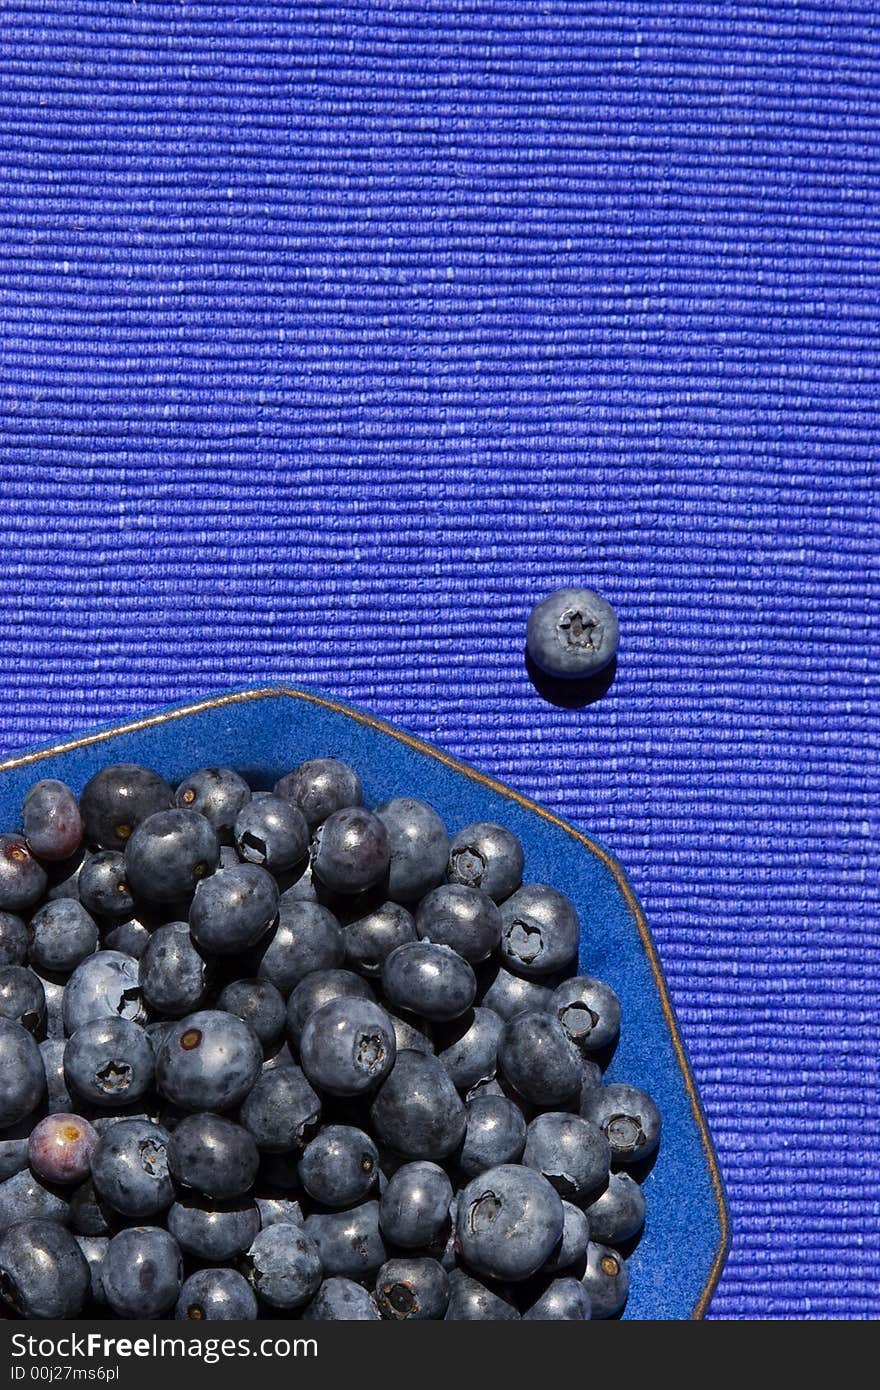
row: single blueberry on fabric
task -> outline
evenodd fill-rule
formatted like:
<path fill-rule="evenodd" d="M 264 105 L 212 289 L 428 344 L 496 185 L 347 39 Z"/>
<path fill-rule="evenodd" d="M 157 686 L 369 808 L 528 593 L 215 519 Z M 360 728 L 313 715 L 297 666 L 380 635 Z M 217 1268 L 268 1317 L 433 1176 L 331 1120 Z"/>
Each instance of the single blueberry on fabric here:
<path fill-rule="evenodd" d="M 526 645 L 529 656 L 544 673 L 553 677 L 567 679 L 586 679 L 600 673 L 616 657 L 619 640 L 619 628 L 617 616 L 610 604 L 593 590 L 582 588 L 564 588 L 556 591 L 537 604 L 529 615 L 526 633 Z"/>

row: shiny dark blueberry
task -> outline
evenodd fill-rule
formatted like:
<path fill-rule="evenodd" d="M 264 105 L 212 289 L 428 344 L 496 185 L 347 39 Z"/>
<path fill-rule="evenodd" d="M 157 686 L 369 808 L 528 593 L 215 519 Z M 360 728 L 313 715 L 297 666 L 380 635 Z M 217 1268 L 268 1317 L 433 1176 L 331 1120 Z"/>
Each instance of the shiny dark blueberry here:
<path fill-rule="evenodd" d="M 465 827 L 453 839 L 450 846 L 447 875 L 450 882 L 480 889 L 498 903 L 510 896 L 521 884 L 524 861 L 523 849 L 517 837 L 504 827 L 490 822 L 478 822 Z"/>
<path fill-rule="evenodd" d="M 346 997 L 373 1000 L 373 992 L 368 983 L 350 971 L 337 969 L 311 971 L 293 989 L 287 1003 L 287 1029 L 291 1041 L 298 1046 L 303 1028 L 310 1015 L 317 1009 L 334 999 Z"/>
<path fill-rule="evenodd" d="M 408 909 L 395 902 L 387 900 L 364 915 L 348 923 L 344 929 L 345 963 L 351 969 L 369 977 L 379 976 L 385 959 L 396 947 L 418 940 L 414 920 Z"/>
<path fill-rule="evenodd" d="M 472 967 L 451 948 L 428 941 L 419 941 L 398 947 L 387 957 L 382 970 L 382 989 L 392 1005 L 417 1013 L 430 1021 L 445 1021 L 459 1017 L 471 1008 L 476 992 L 476 981 Z"/>
<path fill-rule="evenodd" d="M 153 814 L 170 808 L 175 803 L 172 788 L 157 773 L 134 764 L 117 764 L 100 769 L 87 783 L 80 797 L 80 808 L 87 843 L 111 849 L 123 849 L 137 825 Z"/>
<path fill-rule="evenodd" d="M 150 941 L 150 929 L 141 918 L 133 917 L 121 922 L 106 925 L 102 935 L 102 944 L 105 948 L 115 950 L 128 955 L 137 960 L 141 959 Z"/>
<path fill-rule="evenodd" d="M 167 1152 L 170 1136 L 162 1126 L 152 1121 L 133 1118 L 118 1120 L 102 1134 L 92 1155 L 91 1166 L 93 1183 L 100 1197 L 115 1211 L 130 1220 L 147 1221 L 168 1209 L 174 1197 L 174 1189 L 168 1166 Z"/>
<path fill-rule="evenodd" d="M 499 1166 L 473 1178 L 459 1194 L 456 1227 L 457 1243 L 465 1262 L 479 1274 L 489 1278 L 515 1282 L 531 1277 L 545 1263 L 562 1237 L 564 1222 L 561 1198 L 544 1177 L 528 1168 L 513 1164 Z"/>
<path fill-rule="evenodd" d="M 435 1163 L 419 1161 L 405 1164 L 398 1168 L 388 1180 L 380 1199 L 379 1220 L 382 1233 L 389 1244 L 407 1249 L 417 1249 L 430 1246 L 441 1236 L 448 1224 L 450 1204 L 453 1196 L 452 1184 L 444 1169 Z"/>
<path fill-rule="evenodd" d="M 526 645 L 529 656 L 539 669 L 552 677 L 566 679 L 585 679 L 595 675 L 609 665 L 617 653 L 619 637 L 618 619 L 611 605 L 593 590 L 584 588 L 562 588 L 550 594 L 533 608 L 527 622 Z"/>
<path fill-rule="evenodd" d="M 169 1171 L 177 1184 L 219 1200 L 237 1198 L 249 1191 L 255 1179 L 259 1165 L 259 1155 L 252 1135 L 242 1126 L 210 1111 L 188 1115 L 175 1127 L 168 1142 L 167 1157 Z"/>
<path fill-rule="evenodd" d="M 293 898 L 284 893 L 280 900 L 277 924 L 258 948 L 260 954 L 257 975 L 273 983 L 285 999 L 300 981 L 312 972 L 330 970 L 341 966 L 344 958 L 344 939 L 342 930 L 335 916 L 326 908 L 315 902 Z"/>
<path fill-rule="evenodd" d="M 490 1288 L 465 1270 L 458 1268 L 449 1273 L 449 1300 L 444 1320 L 453 1321 L 520 1320 L 520 1315 L 508 1291 Z"/>
<path fill-rule="evenodd" d="M 544 1267 L 544 1273 L 556 1273 L 570 1270 L 584 1260 L 591 1233 L 590 1222 L 582 1209 L 571 1202 L 562 1200 L 564 1221 L 562 1238 Z"/>
<path fill-rule="evenodd" d="M 275 792 L 292 802 L 304 815 L 310 830 L 313 830 L 333 813 L 343 808 L 359 806 L 362 801 L 362 785 L 357 773 L 345 763 L 333 757 L 324 757 L 308 760 L 281 778 L 275 785 Z"/>
<path fill-rule="evenodd" d="M 523 1315 L 523 1320 L 589 1320 L 591 1316 L 591 1304 L 589 1294 L 583 1283 L 572 1277 L 562 1277 L 552 1281 L 537 1300 L 531 1305 Z"/>
<path fill-rule="evenodd" d="M 137 1024 L 121 1017 L 96 1018 L 75 1031 L 67 1043 L 64 1058 L 65 1077 L 69 1087 L 93 1105 L 108 1108 L 131 1104 L 143 1097 L 152 1086 L 154 1077 L 154 1053 L 144 1030 Z"/>
<path fill-rule="evenodd" d="M 236 1259 L 248 1249 L 261 1227 L 259 1210 L 253 1201 L 245 1197 L 223 1202 L 198 1195 L 181 1192 L 168 1210 L 167 1221 L 168 1229 L 184 1252 L 209 1263 L 220 1264 Z"/>
<path fill-rule="evenodd" d="M 18 1223 L 32 1219 L 50 1220 L 66 1226 L 70 1220 L 70 1206 L 66 1198 L 60 1195 L 56 1187 L 48 1188 L 27 1166 L 0 1183 L 0 1233 L 5 1232 Z"/>
<path fill-rule="evenodd" d="M 134 894 L 150 903 L 170 903 L 189 901 L 199 883 L 215 871 L 219 862 L 219 842 L 216 832 L 206 819 L 194 811 L 176 808 L 152 815 L 135 828 L 125 848 L 125 866 L 127 880 Z"/>
<path fill-rule="evenodd" d="M 101 921 L 112 922 L 125 920 L 131 917 L 134 911 L 134 902 L 127 878 L 124 855 L 117 851 L 101 850 L 85 858 L 78 879 L 79 899 L 83 907 L 92 915 Z"/>
<path fill-rule="evenodd" d="M 316 1241 L 308 1231 L 291 1224 L 274 1224 L 260 1231 L 255 1237 L 242 1262 L 243 1271 L 261 1300 L 273 1308 L 288 1310 L 299 1308 L 309 1301 L 320 1286 L 325 1269 Z"/>
<path fill-rule="evenodd" d="M 5 966 L 0 969 L 0 1017 L 17 1022 L 37 1037 L 42 1033 L 46 1011 L 46 1000 L 44 988 L 38 976 L 31 970 L 23 966 Z"/>
<path fill-rule="evenodd" d="M 157 928 L 150 936 L 139 962 L 139 980 L 143 998 L 150 1007 L 167 1016 L 180 1017 L 197 1010 L 206 999 L 209 973 L 206 959 L 194 943 L 186 922 L 173 922 Z"/>
<path fill-rule="evenodd" d="M 501 966 L 490 969 L 478 994 L 478 1001 L 498 1014 L 507 1021 L 520 1013 L 542 1011 L 549 1008 L 551 991 L 537 981 L 524 978 L 515 974 Z"/>
<path fill-rule="evenodd" d="M 415 1256 L 404 1256 L 388 1260 L 380 1269 L 376 1280 L 375 1297 L 377 1306 L 383 1318 L 391 1321 L 416 1320 L 439 1320 L 444 1317 L 449 1300 L 449 1283 L 447 1273 L 435 1259 Z"/>
<path fill-rule="evenodd" d="M 29 957 L 32 964 L 38 968 L 61 975 L 69 975 L 80 962 L 95 951 L 98 945 L 98 930 L 95 921 L 80 903 L 72 899 L 60 899 L 47 903 L 32 916 L 29 932 Z"/>
<path fill-rule="evenodd" d="M 467 1103 L 467 1126 L 463 1145 L 458 1160 L 461 1171 L 467 1177 L 473 1177 L 501 1165 L 517 1163 L 521 1159 L 525 1145 L 527 1129 L 525 1120 L 518 1106 L 506 1097 L 490 1096 L 478 1096 Z"/>
<path fill-rule="evenodd" d="M 502 1019 L 490 1009 L 478 1007 L 465 1013 L 458 1019 L 438 1030 L 436 1041 L 437 1055 L 459 1091 L 466 1092 L 481 1081 L 494 1077 L 496 1072 L 498 1042 L 504 1025 Z"/>
<path fill-rule="evenodd" d="M 109 1237 L 102 1235 L 88 1235 L 78 1234 L 74 1237 L 88 1265 L 90 1276 L 90 1297 L 93 1302 L 99 1305 L 106 1305 L 106 1301 L 101 1280 L 101 1268 L 106 1251 L 109 1245 Z"/>
<path fill-rule="evenodd" d="M 396 1044 L 391 1022 L 384 1010 L 371 1001 L 347 997 L 334 999 L 313 1012 L 305 1022 L 300 1039 L 300 1057 L 303 1070 L 313 1085 L 336 1096 L 353 1096 L 374 1088 L 389 1074 L 395 1062 Z"/>
<path fill-rule="evenodd" d="M 618 1316 L 625 1308 L 629 1289 L 629 1270 L 624 1260 L 613 1248 L 591 1241 L 587 1247 L 586 1266 L 581 1281 L 589 1294 L 591 1307 L 592 1319 L 605 1319 Z"/>
<path fill-rule="evenodd" d="M 415 902 L 444 881 L 449 849 L 449 840 L 443 821 L 432 807 L 412 797 L 398 797 L 377 806 L 376 814 L 383 822 L 388 833 L 390 852 L 388 895 L 392 900 L 403 903 Z"/>
<path fill-rule="evenodd" d="M 189 911 L 189 927 L 194 941 L 199 948 L 206 952 L 225 955 L 241 953 L 254 946 L 269 929 L 278 914 L 279 894 L 276 881 L 267 870 L 254 863 L 246 863 L 224 870 L 220 870 L 198 884 Z"/>
<path fill-rule="evenodd" d="M 333 1277 L 323 1281 L 318 1292 L 302 1313 L 302 1320 L 309 1321 L 339 1320 L 350 1321 L 362 1321 L 379 1320 L 380 1316 L 372 1296 L 363 1286 L 348 1278 Z"/>
<path fill-rule="evenodd" d="M 0 911 L 15 913 L 26 912 L 37 904 L 46 890 L 48 880 L 46 871 L 32 853 L 24 837 L 14 834 L 0 834 Z"/>
<path fill-rule="evenodd" d="M 166 1229 L 153 1226 L 139 1226 L 120 1231 L 110 1240 L 102 1265 L 102 1281 L 108 1304 L 119 1317 L 132 1319 L 157 1318 L 168 1312 L 176 1303 L 184 1277 L 180 1248 Z"/>
<path fill-rule="evenodd" d="M 646 1202 L 641 1188 L 626 1171 L 611 1172 L 606 1187 L 588 1205 L 585 1212 L 589 1220 L 591 1237 L 597 1242 L 617 1248 L 634 1239 L 640 1232 L 644 1224 L 646 1212 Z"/>
<path fill-rule="evenodd" d="M 379 1169 L 378 1153 L 372 1139 L 361 1130 L 351 1126 L 339 1125 L 328 1125 L 306 1146 L 298 1168 L 304 1190 L 316 1201 L 327 1207 L 348 1207 L 366 1199 L 377 1180 Z"/>
<path fill-rule="evenodd" d="M 372 1129 L 380 1141 L 403 1157 L 436 1161 L 445 1158 L 457 1148 L 464 1136 L 466 1124 L 465 1108 L 446 1070 L 436 1057 L 412 1051 L 402 1051 L 397 1057 L 395 1065 L 379 1089 L 371 1107 Z"/>
<path fill-rule="evenodd" d="M 569 897 L 546 885 L 529 884 L 523 886 L 501 906 L 502 927 L 501 944 L 502 962 L 511 970 L 533 980 L 569 967 L 577 958 L 579 939 L 579 923 L 576 910 Z"/>
<path fill-rule="evenodd" d="M 321 1100 L 299 1066 L 291 1065 L 263 1071 L 250 1090 L 241 1107 L 240 1119 L 261 1151 L 271 1154 L 282 1154 L 296 1158 L 317 1131 L 321 1116 Z"/>
<path fill-rule="evenodd" d="M 389 836 L 383 821 L 373 813 L 361 807 L 348 807 L 335 812 L 319 826 L 315 834 L 313 868 L 317 877 L 330 890 L 344 895 L 360 893 L 381 883 L 388 874 L 391 850 Z"/>
<path fill-rule="evenodd" d="M 175 801 L 179 808 L 197 812 L 207 819 L 223 843 L 231 843 L 234 824 L 239 813 L 251 797 L 251 791 L 246 781 L 233 769 L 222 767 L 210 767 L 194 771 L 176 788 Z"/>
<path fill-rule="evenodd" d="M 231 1268 L 198 1269 L 185 1280 L 180 1290 L 174 1313 L 175 1320 L 202 1321 L 220 1321 L 255 1320 L 258 1316 L 257 1300 L 251 1287 L 239 1272 Z"/>
<path fill-rule="evenodd" d="M 597 1125 L 605 1135 L 611 1147 L 612 1161 L 616 1163 L 635 1164 L 650 1156 L 659 1144 L 662 1120 L 659 1110 L 652 1098 L 639 1088 L 624 1084 L 609 1084 L 587 1092 L 582 1099 L 580 1111 L 583 1117 Z"/>
<path fill-rule="evenodd" d="M 557 1017 L 571 1040 L 581 1051 L 589 1054 L 606 1050 L 616 1042 L 620 1027 L 620 1003 L 614 991 L 605 982 L 586 976 L 576 976 L 557 986 L 551 997 L 549 1008 Z"/>
<path fill-rule="evenodd" d="M 38 1106 L 46 1091 L 46 1074 L 38 1045 L 31 1034 L 16 1021 L 0 1016 L 0 1076 L 3 1082 L 0 1086 L 0 1128 L 4 1129 L 21 1121 Z"/>
<path fill-rule="evenodd" d="M 367 1201 L 345 1211 L 311 1214 L 305 1221 L 304 1230 L 317 1246 L 325 1275 L 336 1275 L 366 1282 L 378 1272 L 388 1255 L 379 1228 L 379 1204 L 375 1201 Z M 273 1227 L 269 1230 L 295 1230 L 295 1227 Z"/>
<path fill-rule="evenodd" d="M 16 915 L 8 912 L 0 912 L 0 966 L 24 963 L 28 953 L 28 932 L 24 921 Z"/>
<path fill-rule="evenodd" d="M 139 983 L 139 969 L 137 960 L 118 951 L 102 950 L 86 958 L 75 970 L 68 981 L 63 995 L 63 1017 L 65 1030 L 69 1035 L 85 1024 L 97 1018 L 118 1016 L 138 1022 L 146 1021 Z"/>
<path fill-rule="evenodd" d="M 557 1019 L 546 1013 L 525 1013 L 517 1015 L 506 1023 L 499 1040 L 498 1053 L 499 1068 L 510 1085 L 526 1100 L 537 1106 L 559 1106 L 571 1100 L 578 1093 L 581 1077 L 580 1057 Z"/>
<path fill-rule="evenodd" d="M 241 978 L 230 981 L 223 989 L 217 1000 L 217 1007 L 235 1015 L 250 1025 L 265 1049 L 279 1041 L 284 1034 L 287 1016 L 285 1002 L 277 988 L 269 981 L 256 978 Z"/>
<path fill-rule="evenodd" d="M 557 1112 L 548 1112 L 534 1118 L 528 1126 L 525 1148 L 522 1158 L 523 1163 L 541 1173 L 553 1185 L 563 1198 L 581 1204 L 601 1189 L 608 1179 L 611 1157 L 610 1147 L 601 1130 L 594 1124 L 575 1115 Z"/>
<path fill-rule="evenodd" d="M 62 1319 L 75 1317 L 83 1308 L 91 1289 L 91 1278 L 88 1264 L 73 1236 L 56 1222 L 30 1218 L 9 1229 L 0 1239 L 0 1298 L 24 1318 Z"/>
<path fill-rule="evenodd" d="M 69 859 L 80 846 L 83 836 L 83 826 L 80 811 L 74 794 L 68 786 L 56 780 L 46 779 L 34 784 L 25 796 L 22 807 L 22 832 L 34 856 L 43 861 L 53 863 Z"/>
<path fill-rule="evenodd" d="M 420 902 L 416 915 L 416 929 L 420 938 L 450 947 L 472 964 L 482 962 L 498 947 L 502 928 L 501 914 L 493 899 L 477 888 L 459 884 L 445 884 L 436 888 Z"/>
<path fill-rule="evenodd" d="M 263 1056 L 258 1037 L 245 1022 L 234 1015 L 218 1010 L 202 1010 L 173 1023 L 161 1043 L 156 1061 L 157 1088 L 167 1098 L 184 1110 L 223 1110 L 239 1104 L 248 1095 L 261 1071 Z"/>
<path fill-rule="evenodd" d="M 304 817 L 297 807 L 284 797 L 268 793 L 258 793 L 244 805 L 236 818 L 234 829 L 234 841 L 239 854 L 243 860 L 275 873 L 290 869 L 305 859 L 309 845 L 309 829 Z"/>

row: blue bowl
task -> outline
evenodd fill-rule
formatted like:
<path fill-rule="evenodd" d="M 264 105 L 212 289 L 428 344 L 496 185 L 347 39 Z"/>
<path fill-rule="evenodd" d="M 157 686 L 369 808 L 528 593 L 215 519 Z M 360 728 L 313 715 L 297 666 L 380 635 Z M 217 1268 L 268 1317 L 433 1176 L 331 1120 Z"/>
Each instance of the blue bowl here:
<path fill-rule="evenodd" d="M 606 1078 L 629 1081 L 650 1091 L 663 1111 L 664 1129 L 659 1156 L 644 1185 L 648 1211 L 645 1234 L 629 1261 L 632 1277 L 626 1319 L 691 1319 L 703 1316 L 724 1264 L 729 1240 L 729 1220 L 719 1167 L 656 952 L 639 904 L 620 866 L 602 847 L 545 809 L 445 753 L 369 715 L 308 691 L 274 688 L 236 692 L 153 714 L 0 762 L 0 827 L 14 827 L 25 790 L 37 778 L 57 777 L 79 791 L 96 769 L 110 762 L 140 762 L 158 770 L 173 783 L 197 766 L 224 764 L 240 769 L 256 787 L 267 787 L 302 759 L 332 753 L 352 763 L 361 775 L 370 805 L 393 795 L 413 794 L 433 803 L 452 831 L 478 819 L 505 823 L 520 836 L 526 850 L 526 878 L 562 887 L 574 900 L 582 922 L 581 969 L 609 981 L 622 1001 L 622 1038 Z"/>

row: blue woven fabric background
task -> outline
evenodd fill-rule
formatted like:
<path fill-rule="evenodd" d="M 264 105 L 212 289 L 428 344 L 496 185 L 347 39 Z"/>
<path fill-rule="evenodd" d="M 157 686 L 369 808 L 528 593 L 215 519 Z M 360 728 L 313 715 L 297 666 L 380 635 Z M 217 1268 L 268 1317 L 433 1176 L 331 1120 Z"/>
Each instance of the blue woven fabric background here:
<path fill-rule="evenodd" d="M 880 954 L 876 910 L 877 689 L 870 686 L 871 613 L 876 645 L 880 216 L 880 18 L 874 0 L 732 3 L 685 0 L 227 0 L 5 0 L 0 6 L 3 532 L 0 554 L 0 742 L 6 751 L 111 718 L 247 682 L 307 682 L 398 722 L 531 794 L 603 840 L 627 865 L 655 932 L 725 1170 L 736 1234 L 712 1316 L 863 1319 L 880 1315 Z M 522 642 L 528 607 L 550 587 L 577 580 L 596 585 L 619 607 L 624 640 L 616 682 L 603 702 L 571 711 L 543 702 L 523 669 Z"/>

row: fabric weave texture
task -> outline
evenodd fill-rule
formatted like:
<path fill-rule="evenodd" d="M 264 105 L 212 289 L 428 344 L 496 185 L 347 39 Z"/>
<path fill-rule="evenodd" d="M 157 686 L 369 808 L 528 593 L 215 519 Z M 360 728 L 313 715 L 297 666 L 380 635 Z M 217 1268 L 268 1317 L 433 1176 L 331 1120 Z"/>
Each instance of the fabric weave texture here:
<path fill-rule="evenodd" d="M 726 1176 L 735 1238 L 710 1317 L 871 1318 L 880 1315 L 880 942 L 877 927 L 876 517 L 880 263 L 880 14 L 869 0 L 707 4 L 686 0 L 230 0 L 226 1 L 6 0 L 0 10 L 3 505 L 0 742 L 5 752 L 92 724 L 249 682 L 307 683 L 399 723 L 535 797 L 603 841 L 627 866 L 657 940 Z M 528 608 L 551 587 L 575 581 L 597 586 L 618 608 L 623 632 L 619 670 L 605 699 L 573 710 L 547 703 L 528 680 L 522 649 Z"/>

